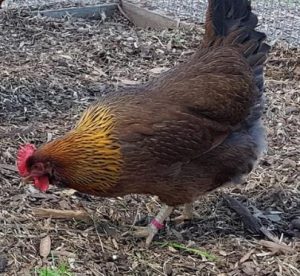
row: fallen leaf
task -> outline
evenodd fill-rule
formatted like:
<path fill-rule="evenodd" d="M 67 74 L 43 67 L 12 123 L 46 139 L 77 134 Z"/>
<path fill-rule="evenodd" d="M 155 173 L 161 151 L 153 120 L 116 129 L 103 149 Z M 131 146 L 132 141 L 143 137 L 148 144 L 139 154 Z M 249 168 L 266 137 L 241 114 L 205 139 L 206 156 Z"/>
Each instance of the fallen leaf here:
<path fill-rule="evenodd" d="M 0 273 L 4 273 L 6 271 L 8 263 L 7 257 L 3 255 L 0 255 Z"/>
<path fill-rule="evenodd" d="M 251 262 L 246 262 L 242 264 L 244 265 L 243 266 L 242 271 L 243 271 L 245 275 L 249 275 L 249 276 L 257 274 L 255 272 L 255 264 Z"/>
<path fill-rule="evenodd" d="M 219 253 L 221 256 L 227 256 L 228 255 L 226 251 L 222 250 L 220 250 Z"/>
<path fill-rule="evenodd" d="M 165 262 L 163 265 L 163 270 L 166 276 L 167 275 L 172 275 L 172 266 L 169 262 Z"/>
<path fill-rule="evenodd" d="M 169 52 L 172 48 L 172 39 L 170 40 L 169 41 L 166 47 Z"/>
<path fill-rule="evenodd" d="M 44 258 L 48 258 L 46 257 L 50 254 L 51 248 L 51 240 L 49 235 L 47 235 L 47 236 L 41 239 L 40 244 L 40 250 L 39 248 L 40 256 L 42 256 Z"/>
<path fill-rule="evenodd" d="M 166 67 L 156 67 L 154 68 L 149 70 L 149 72 L 155 74 L 159 74 L 168 70 L 170 69 Z"/>
<path fill-rule="evenodd" d="M 52 139 L 53 138 L 53 134 L 50 132 L 48 132 L 47 135 L 47 142 L 50 142 Z"/>
<path fill-rule="evenodd" d="M 251 256 L 254 252 L 256 250 L 253 249 L 251 250 L 244 255 L 240 260 L 239 262 L 242 264 L 243 263 L 247 261 Z"/>
<path fill-rule="evenodd" d="M 140 81 L 136 81 L 123 78 L 115 78 L 123 84 L 128 85 L 135 85 L 140 83 Z"/>
<path fill-rule="evenodd" d="M 73 189 L 66 189 L 60 192 L 62 196 L 63 195 L 68 196 L 69 197 L 74 195 L 77 191 Z"/>
<path fill-rule="evenodd" d="M 292 229 L 295 229 L 300 230 L 300 218 L 299 218 L 292 220 L 292 221 L 290 225 Z"/>
<path fill-rule="evenodd" d="M 73 60 L 73 58 L 71 56 L 67 55 L 60 55 L 60 57 L 61 57 L 68 60 Z"/>

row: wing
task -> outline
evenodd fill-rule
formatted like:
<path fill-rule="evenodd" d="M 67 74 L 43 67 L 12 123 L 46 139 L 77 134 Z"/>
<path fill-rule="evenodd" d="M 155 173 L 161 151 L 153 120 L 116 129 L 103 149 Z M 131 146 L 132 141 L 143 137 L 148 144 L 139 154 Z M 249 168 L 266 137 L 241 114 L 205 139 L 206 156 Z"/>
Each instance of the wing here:
<path fill-rule="evenodd" d="M 134 92 L 128 90 L 125 94 L 121 92 L 115 101 L 117 103 L 118 133 L 117 137 L 120 139 L 125 156 L 130 156 L 136 163 L 146 161 L 149 165 L 149 160 L 153 161 L 152 165 L 161 164 L 167 166 L 188 162 L 213 149 L 225 140 L 229 133 L 243 122 L 247 116 L 255 95 L 252 73 L 246 61 L 235 50 L 228 48 L 196 54 L 195 58 L 186 63 L 181 65 L 149 83 Z"/>
<path fill-rule="evenodd" d="M 156 166 L 160 165 L 167 169 L 177 164 L 181 164 L 186 163 L 211 150 L 223 142 L 231 131 L 229 126 L 220 124 L 204 117 L 195 116 L 194 114 L 180 110 L 164 108 L 158 115 L 157 111 L 147 115 L 147 120 L 131 120 L 132 124 L 123 125 L 118 135 L 125 156 L 130 156 L 131 161 L 137 158 L 136 162 L 140 162 L 147 161 L 148 165 L 152 164 Z"/>

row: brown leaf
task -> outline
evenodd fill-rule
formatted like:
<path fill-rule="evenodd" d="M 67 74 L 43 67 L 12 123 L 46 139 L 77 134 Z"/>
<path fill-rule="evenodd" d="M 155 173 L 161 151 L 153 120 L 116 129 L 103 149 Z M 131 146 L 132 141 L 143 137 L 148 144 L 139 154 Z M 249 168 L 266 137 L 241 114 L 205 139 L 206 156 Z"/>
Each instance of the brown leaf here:
<path fill-rule="evenodd" d="M 300 76 L 300 66 L 297 66 L 294 70 L 295 75 L 296 75 Z"/>
<path fill-rule="evenodd" d="M 64 195 L 68 197 L 73 196 L 77 191 L 73 189 L 66 189 L 60 192 L 62 196 L 63 195 Z"/>
<path fill-rule="evenodd" d="M 256 250 L 253 249 L 251 250 L 244 255 L 240 260 L 239 262 L 242 263 L 246 262 L 251 256 L 254 252 Z"/>
<path fill-rule="evenodd" d="M 247 262 L 243 263 L 242 271 L 243 271 L 245 275 L 250 275 L 248 276 L 254 275 L 258 275 L 254 272 L 256 272 L 255 269 L 255 264 L 251 262 Z"/>
<path fill-rule="evenodd" d="M 140 81 L 131 80 L 124 78 L 115 78 L 123 84 L 126 85 L 135 85 L 140 84 Z"/>
<path fill-rule="evenodd" d="M 291 229 L 295 229 L 300 230 L 300 218 L 299 218 L 292 220 L 292 221 L 290 225 Z"/>
<path fill-rule="evenodd" d="M 259 240 L 259 244 L 263 246 L 268 248 L 269 249 L 273 252 L 275 253 L 279 252 L 286 253 L 293 253 L 294 251 L 294 249 L 287 245 L 282 243 L 280 244 L 270 241 L 265 240 L 261 240 L 260 242 Z"/>
<path fill-rule="evenodd" d="M 166 262 L 168 261 L 164 262 L 163 266 L 163 270 L 166 276 L 167 275 L 172 275 L 173 271 L 172 273 L 172 265 L 168 262 Z"/>
<path fill-rule="evenodd" d="M 0 273 L 2 273 L 6 271 L 8 263 L 7 257 L 3 255 L 0 255 Z"/>
<path fill-rule="evenodd" d="M 42 256 L 44 258 L 45 258 L 50 254 L 51 248 L 51 240 L 49 235 L 47 235 L 47 236 L 41 239 L 40 244 L 40 250 L 39 248 L 40 256 Z"/>
<path fill-rule="evenodd" d="M 159 74 L 168 70 L 170 68 L 162 67 L 156 67 L 154 68 L 149 70 L 150 73 L 155 74 Z"/>
<path fill-rule="evenodd" d="M 166 47 L 168 51 L 172 50 L 172 39 L 170 40 L 169 41 Z"/>

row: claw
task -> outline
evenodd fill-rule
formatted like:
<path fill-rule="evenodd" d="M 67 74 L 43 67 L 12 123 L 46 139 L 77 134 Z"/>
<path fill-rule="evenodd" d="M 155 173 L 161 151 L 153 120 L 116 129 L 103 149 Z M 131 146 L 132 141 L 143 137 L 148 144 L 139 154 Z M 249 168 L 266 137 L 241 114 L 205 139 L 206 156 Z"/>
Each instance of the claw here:
<path fill-rule="evenodd" d="M 191 220 L 196 217 L 197 218 L 201 217 L 197 214 L 197 213 L 193 211 L 193 205 L 191 204 L 186 204 L 185 203 L 184 208 L 182 215 L 178 216 L 179 217 L 174 218 L 175 223 L 181 223 L 188 220 Z"/>
<path fill-rule="evenodd" d="M 133 227 L 136 229 L 133 233 L 134 236 L 140 238 L 146 238 L 146 247 L 149 247 L 154 237 L 158 230 L 153 228 L 149 226 L 145 227 Z"/>
<path fill-rule="evenodd" d="M 136 230 L 133 233 L 134 236 L 140 238 L 146 237 L 148 236 L 150 232 L 147 225 L 147 227 L 134 226 L 132 227 Z"/>
<path fill-rule="evenodd" d="M 180 223 L 181 223 L 185 221 L 190 220 L 194 217 L 192 216 L 188 216 L 184 214 L 183 214 L 181 215 L 180 215 L 174 218 L 174 222 L 179 224 Z"/>
<path fill-rule="evenodd" d="M 173 207 L 168 206 L 164 206 L 156 217 L 151 222 L 147 227 L 142 227 L 134 226 L 135 232 L 134 230 L 133 235 L 139 238 L 143 238 L 146 237 L 146 247 L 149 247 L 154 237 L 158 231 L 164 227 L 163 223 L 165 219 L 169 216 L 173 209 Z"/>

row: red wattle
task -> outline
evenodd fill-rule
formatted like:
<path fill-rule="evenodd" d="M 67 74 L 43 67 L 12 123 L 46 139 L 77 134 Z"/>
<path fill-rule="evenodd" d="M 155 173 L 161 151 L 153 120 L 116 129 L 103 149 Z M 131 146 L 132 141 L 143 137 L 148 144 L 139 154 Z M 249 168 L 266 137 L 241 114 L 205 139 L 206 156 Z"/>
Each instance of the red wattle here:
<path fill-rule="evenodd" d="M 44 192 L 48 190 L 49 186 L 49 180 L 47 176 L 40 176 L 38 177 L 34 177 L 34 183 L 35 187 L 39 189 L 40 191 Z"/>

